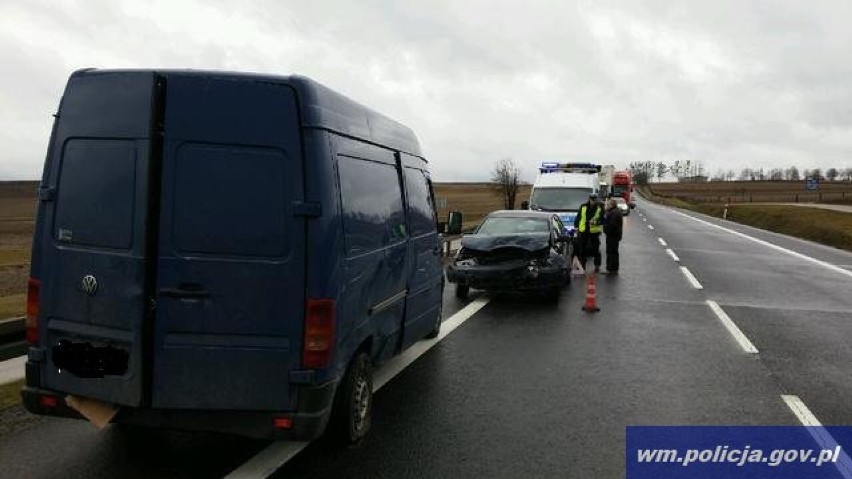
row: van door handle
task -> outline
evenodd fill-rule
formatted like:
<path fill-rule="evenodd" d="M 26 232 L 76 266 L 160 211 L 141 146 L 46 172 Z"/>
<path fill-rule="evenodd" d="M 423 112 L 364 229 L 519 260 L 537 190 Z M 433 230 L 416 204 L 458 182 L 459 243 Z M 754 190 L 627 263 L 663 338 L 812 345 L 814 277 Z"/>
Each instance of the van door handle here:
<path fill-rule="evenodd" d="M 200 299 L 211 297 L 209 291 L 198 289 L 166 288 L 165 288 L 163 288 L 158 291 L 163 296 L 173 298 Z"/>

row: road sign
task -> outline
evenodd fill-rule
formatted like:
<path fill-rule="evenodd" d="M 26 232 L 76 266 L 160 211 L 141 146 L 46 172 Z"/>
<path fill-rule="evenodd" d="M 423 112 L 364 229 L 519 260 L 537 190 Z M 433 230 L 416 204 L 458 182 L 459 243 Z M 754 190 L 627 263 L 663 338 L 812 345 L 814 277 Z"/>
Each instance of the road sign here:
<path fill-rule="evenodd" d="M 814 191 L 819 189 L 819 181 L 820 181 L 818 176 L 807 176 L 805 183 L 805 187 L 807 191 Z"/>

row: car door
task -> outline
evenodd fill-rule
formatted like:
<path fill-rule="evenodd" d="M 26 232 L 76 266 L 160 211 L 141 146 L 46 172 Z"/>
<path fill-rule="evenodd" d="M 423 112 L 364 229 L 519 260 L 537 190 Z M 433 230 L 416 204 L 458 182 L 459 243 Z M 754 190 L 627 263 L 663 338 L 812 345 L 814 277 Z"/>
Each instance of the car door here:
<path fill-rule="evenodd" d="M 153 406 L 163 408 L 185 408 L 263 410 L 285 410 L 294 407 L 294 395 L 288 384 L 288 371 L 299 368 L 304 310 L 305 219 L 296 214 L 295 208 L 303 198 L 303 170 L 296 93 L 287 85 L 186 75 L 170 75 L 167 80 L 157 293 L 157 312 L 154 342 Z"/>
<path fill-rule="evenodd" d="M 422 338 L 434 328 L 440 316 L 442 270 L 440 241 L 437 233 L 435 212 L 429 179 L 425 170 L 406 165 L 403 172 L 406 191 L 410 235 L 409 250 L 408 294 L 403 332 L 403 349 Z M 404 158 L 403 164 L 413 164 L 414 157 Z"/>
<path fill-rule="evenodd" d="M 137 406 L 143 403 L 147 365 L 145 361 L 147 296 L 146 279 L 148 272 L 146 232 L 151 211 L 148 197 L 151 178 L 151 143 L 152 107 L 156 101 L 156 78 L 152 72 L 84 73 L 72 75 L 61 105 L 40 191 L 39 230 L 34 246 L 33 275 L 41 280 L 40 303 L 41 343 L 46 360 L 40 364 L 41 387 L 122 405 Z"/>

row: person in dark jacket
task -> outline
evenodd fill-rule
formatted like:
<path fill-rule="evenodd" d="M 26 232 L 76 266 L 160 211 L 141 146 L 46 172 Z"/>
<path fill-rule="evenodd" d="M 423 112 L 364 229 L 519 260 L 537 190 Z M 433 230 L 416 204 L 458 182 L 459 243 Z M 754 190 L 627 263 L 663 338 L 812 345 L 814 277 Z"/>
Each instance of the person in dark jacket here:
<path fill-rule="evenodd" d="M 607 272 L 611 274 L 618 274 L 619 266 L 619 251 L 618 253 L 619 243 L 622 239 L 623 223 L 623 215 L 614 199 L 609 199 L 606 204 L 606 209 L 603 228 L 606 238 L 606 264 Z"/>
<path fill-rule="evenodd" d="M 593 257 L 595 272 L 600 272 L 600 267 L 602 261 L 600 251 L 600 236 L 602 232 L 603 216 L 603 206 L 598 201 L 598 194 L 594 191 L 590 193 L 588 202 L 581 205 L 577 215 L 574 221 L 574 225 L 578 232 L 578 235 L 576 240 L 579 245 L 579 258 L 585 270 L 588 257 Z"/>

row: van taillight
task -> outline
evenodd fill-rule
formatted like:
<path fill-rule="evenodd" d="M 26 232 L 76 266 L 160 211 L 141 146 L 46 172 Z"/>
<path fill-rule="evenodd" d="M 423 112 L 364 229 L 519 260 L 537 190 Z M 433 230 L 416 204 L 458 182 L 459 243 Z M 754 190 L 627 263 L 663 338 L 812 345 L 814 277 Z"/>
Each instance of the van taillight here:
<path fill-rule="evenodd" d="M 327 367 L 331 359 L 334 343 L 335 302 L 330 299 L 308 299 L 306 305 L 304 332 L 303 355 L 302 359 L 303 367 L 310 369 L 319 369 Z"/>
<path fill-rule="evenodd" d="M 28 281 L 28 287 L 25 324 L 26 338 L 27 342 L 34 345 L 38 343 L 38 318 L 39 312 L 40 280 L 31 277 Z"/>

